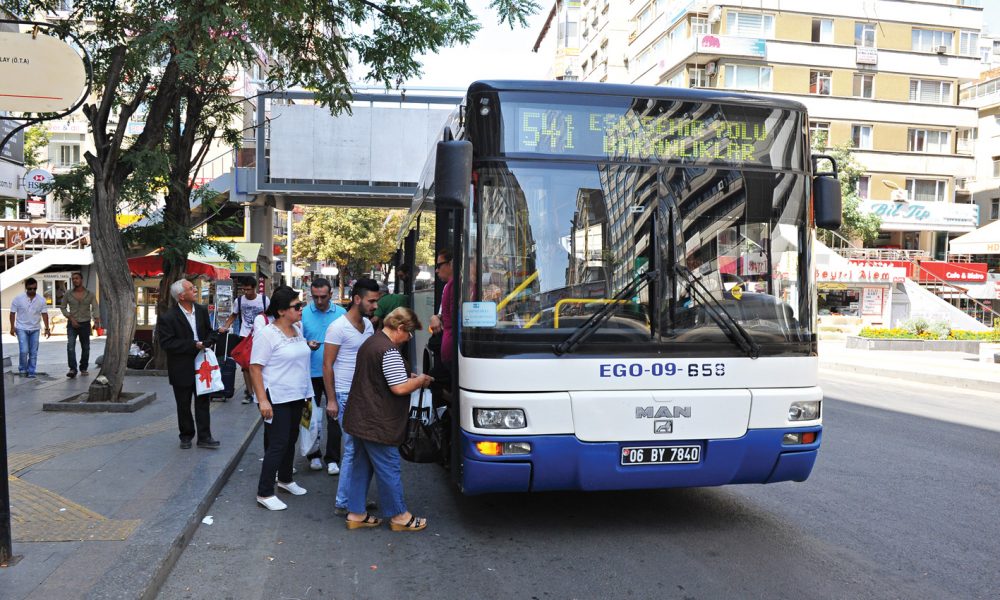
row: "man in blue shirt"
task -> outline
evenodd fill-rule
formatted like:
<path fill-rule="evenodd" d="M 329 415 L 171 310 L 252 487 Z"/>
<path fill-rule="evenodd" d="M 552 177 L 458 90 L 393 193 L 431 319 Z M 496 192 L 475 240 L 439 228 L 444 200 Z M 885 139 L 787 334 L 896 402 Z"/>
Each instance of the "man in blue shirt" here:
<path fill-rule="evenodd" d="M 331 323 L 347 312 L 344 308 L 332 302 L 332 292 L 330 282 L 322 277 L 314 280 L 310 288 L 312 301 L 302 312 L 303 334 L 307 341 L 324 342 L 327 329 Z M 341 457 L 341 444 L 342 434 L 337 419 L 327 416 L 327 439 L 325 451 L 325 463 L 329 475 L 338 475 L 340 471 L 339 464 Z M 323 365 L 323 352 L 317 351 L 311 354 L 310 374 L 314 392 L 314 410 L 322 410 L 321 399 L 325 391 L 322 373 Z M 318 450 L 309 456 L 311 470 L 323 470 L 324 453 Z M 328 398 L 327 401 L 336 401 Z"/>

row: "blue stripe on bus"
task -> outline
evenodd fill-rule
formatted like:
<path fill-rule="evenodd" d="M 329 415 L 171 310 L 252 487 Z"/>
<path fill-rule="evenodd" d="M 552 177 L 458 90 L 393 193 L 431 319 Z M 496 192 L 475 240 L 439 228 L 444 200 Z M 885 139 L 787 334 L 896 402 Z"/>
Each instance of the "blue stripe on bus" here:
<path fill-rule="evenodd" d="M 657 442 L 582 442 L 573 435 L 527 436 L 483 436 L 462 431 L 462 452 L 463 458 L 462 485 L 464 493 L 471 495 L 487 493 L 568 490 L 656 489 L 661 488 L 715 486 L 740 483 L 770 483 L 782 481 L 805 481 L 811 472 L 822 437 L 822 427 L 750 430 L 744 436 L 734 439 Z M 620 466 L 621 447 L 626 446 L 657 446 L 671 444 L 703 444 L 702 462 L 697 464 Z M 532 443 L 531 455 L 490 457 L 482 455 L 474 448 L 477 441 L 524 441 Z M 792 446 L 782 446 L 783 434 L 793 432 L 817 432 L 815 443 Z"/>

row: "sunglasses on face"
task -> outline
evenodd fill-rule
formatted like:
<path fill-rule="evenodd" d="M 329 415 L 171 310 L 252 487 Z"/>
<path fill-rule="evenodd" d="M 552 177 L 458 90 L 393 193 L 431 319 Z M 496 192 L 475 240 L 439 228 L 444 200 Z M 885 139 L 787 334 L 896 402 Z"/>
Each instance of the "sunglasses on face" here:
<path fill-rule="evenodd" d="M 439 269 L 441 267 L 445 265 L 450 264 L 450 261 L 444 261 L 435 264 L 435 269 Z"/>
<path fill-rule="evenodd" d="M 307 305 L 305 302 L 299 302 L 294 304 L 289 308 L 300 311 Z"/>
<path fill-rule="evenodd" d="M 37 287 L 26 287 L 25 290 L 28 291 L 36 291 L 37 289 Z"/>

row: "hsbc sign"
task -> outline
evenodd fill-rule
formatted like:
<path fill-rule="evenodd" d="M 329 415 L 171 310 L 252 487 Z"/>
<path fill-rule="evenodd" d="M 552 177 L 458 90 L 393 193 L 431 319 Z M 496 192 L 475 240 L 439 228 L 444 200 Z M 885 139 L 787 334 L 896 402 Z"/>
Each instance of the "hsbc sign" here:
<path fill-rule="evenodd" d="M 53 175 L 48 171 L 41 169 L 33 169 L 26 174 L 23 179 L 24 188 L 29 195 L 44 196 L 48 194 L 48 189 L 54 180 Z"/>

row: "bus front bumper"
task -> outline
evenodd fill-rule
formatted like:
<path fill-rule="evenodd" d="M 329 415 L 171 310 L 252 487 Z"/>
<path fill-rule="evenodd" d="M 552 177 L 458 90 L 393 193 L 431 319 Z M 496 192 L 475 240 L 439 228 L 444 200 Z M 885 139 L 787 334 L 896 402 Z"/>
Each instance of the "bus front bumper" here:
<path fill-rule="evenodd" d="M 483 436 L 462 431 L 462 486 L 464 494 L 566 490 L 582 490 L 586 491 L 714 486 L 743 483 L 770 483 L 784 481 L 805 481 L 812 470 L 822 438 L 822 425 L 803 428 L 749 430 L 743 437 L 733 439 L 656 442 L 582 442 L 573 435 L 525 436 Z M 636 465 L 623 466 L 620 461 L 623 447 L 631 448 L 691 444 L 701 445 L 701 460 L 696 464 Z M 478 451 L 475 444 L 487 441 L 531 443 L 530 453 L 510 456 L 486 456 Z M 816 432 L 816 439 L 813 443 L 792 445 L 782 443 L 785 434 Z"/>

